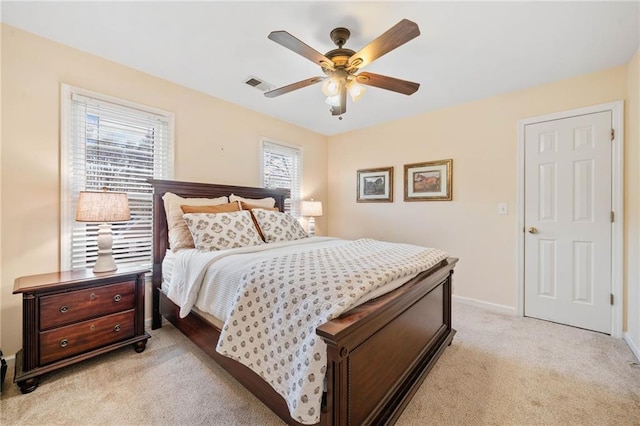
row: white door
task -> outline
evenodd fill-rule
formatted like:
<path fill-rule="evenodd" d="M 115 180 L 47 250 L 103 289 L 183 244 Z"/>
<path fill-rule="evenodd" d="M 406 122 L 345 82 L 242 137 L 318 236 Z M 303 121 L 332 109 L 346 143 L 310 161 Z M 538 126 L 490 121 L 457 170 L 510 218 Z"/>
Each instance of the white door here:
<path fill-rule="evenodd" d="M 611 334 L 611 272 L 612 264 L 611 235 L 612 194 L 611 143 L 612 113 L 608 111 L 527 125 L 525 129 L 525 254 L 525 288 L 524 315 Z"/>

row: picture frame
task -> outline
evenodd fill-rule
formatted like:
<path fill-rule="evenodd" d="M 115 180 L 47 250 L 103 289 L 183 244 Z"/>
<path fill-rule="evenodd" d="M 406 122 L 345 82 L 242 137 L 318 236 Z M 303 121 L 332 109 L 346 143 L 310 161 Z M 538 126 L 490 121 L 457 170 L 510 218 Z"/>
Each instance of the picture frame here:
<path fill-rule="evenodd" d="M 393 181 L 394 167 L 381 167 L 383 168 L 362 169 L 357 171 L 357 202 L 393 202 Z"/>
<path fill-rule="evenodd" d="M 445 159 L 436 161 L 408 164 L 404 164 L 404 201 L 448 201 L 452 200 L 452 173 L 453 159 Z"/>

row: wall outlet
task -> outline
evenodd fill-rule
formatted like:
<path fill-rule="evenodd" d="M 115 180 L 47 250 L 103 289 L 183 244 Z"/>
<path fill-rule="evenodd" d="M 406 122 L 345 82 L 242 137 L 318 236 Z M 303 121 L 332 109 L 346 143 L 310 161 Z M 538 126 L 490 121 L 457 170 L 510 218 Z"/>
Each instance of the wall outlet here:
<path fill-rule="evenodd" d="M 507 215 L 508 213 L 508 203 L 504 202 L 498 204 L 498 214 L 503 215 Z"/>

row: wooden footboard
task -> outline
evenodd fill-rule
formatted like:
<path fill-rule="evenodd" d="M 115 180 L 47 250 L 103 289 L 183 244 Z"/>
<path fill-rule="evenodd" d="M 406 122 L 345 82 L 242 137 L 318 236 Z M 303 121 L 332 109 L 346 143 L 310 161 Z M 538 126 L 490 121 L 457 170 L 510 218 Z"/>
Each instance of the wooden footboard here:
<path fill-rule="evenodd" d="M 449 258 L 436 267 L 422 273 L 400 288 L 354 309 L 337 319 L 327 322 L 318 328 L 317 332 L 328 344 L 327 391 L 320 424 L 327 425 L 393 424 L 448 344 L 449 345 L 456 331 L 451 328 L 451 276 L 457 259 Z M 214 350 L 221 331 L 193 312 L 184 319 L 178 317 L 179 308 L 159 290 L 159 313 L 173 324 L 208 354 L 288 424 L 299 424 L 290 417 L 285 400 L 255 373 L 239 363 L 219 354 Z"/>
<path fill-rule="evenodd" d="M 316 332 L 328 343 L 328 381 L 327 410 L 333 417 L 327 424 L 341 425 L 384 424 L 394 423 L 446 347 L 450 344 L 455 332 L 451 326 L 451 276 L 457 259 L 447 259 L 439 269 L 424 272 L 396 291 L 357 308 L 342 316 L 319 327 Z"/>

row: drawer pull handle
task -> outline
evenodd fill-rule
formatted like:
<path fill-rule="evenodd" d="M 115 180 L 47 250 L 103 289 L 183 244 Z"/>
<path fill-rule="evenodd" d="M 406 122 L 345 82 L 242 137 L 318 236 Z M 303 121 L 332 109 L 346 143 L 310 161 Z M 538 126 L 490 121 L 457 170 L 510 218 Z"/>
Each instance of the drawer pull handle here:
<path fill-rule="evenodd" d="M 92 292 L 90 295 L 90 300 L 94 300 L 96 297 L 95 293 Z"/>
<path fill-rule="evenodd" d="M 59 347 L 66 348 L 64 347 L 68 346 L 68 339 L 62 339 L 59 344 L 61 346 Z"/>
<path fill-rule="evenodd" d="M 115 302 L 117 302 L 121 301 L 122 297 L 120 294 L 116 294 L 113 299 L 114 299 Z"/>
<path fill-rule="evenodd" d="M 68 306 L 65 305 L 59 308 L 60 312 L 64 314 L 64 313 L 68 312 L 69 309 Z"/>
<path fill-rule="evenodd" d="M 119 332 L 121 328 L 122 327 L 118 324 L 119 325 L 115 325 L 113 328 L 113 329 L 115 332 Z"/>
<path fill-rule="evenodd" d="M 92 324 L 90 326 L 90 331 L 94 331 L 95 330 L 95 326 L 96 325 Z"/>

